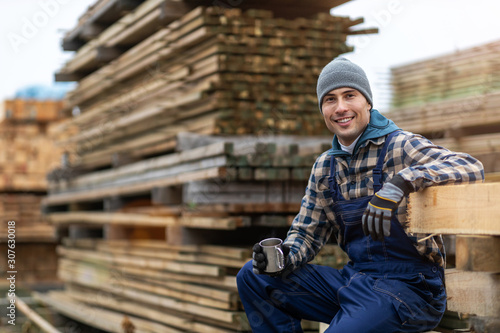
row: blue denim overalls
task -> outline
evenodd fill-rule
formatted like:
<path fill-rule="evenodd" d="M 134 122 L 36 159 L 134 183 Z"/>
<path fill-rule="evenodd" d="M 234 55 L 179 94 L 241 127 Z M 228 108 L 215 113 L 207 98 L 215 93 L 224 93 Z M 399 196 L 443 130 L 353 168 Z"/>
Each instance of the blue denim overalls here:
<path fill-rule="evenodd" d="M 420 332 L 432 329 L 439 323 L 446 306 L 446 295 L 443 284 L 443 269 L 437 265 L 426 261 L 418 252 L 395 217 L 391 222 L 391 235 L 382 241 L 373 241 L 370 236 L 365 236 L 362 230 L 361 218 L 372 196 L 349 200 L 345 200 L 341 194 L 335 178 L 335 157 L 331 157 L 330 190 L 334 203 L 332 209 L 340 229 L 338 243 L 349 256 L 350 262 L 340 270 L 322 266 L 308 264 L 288 275 L 277 278 L 252 273 L 251 262 L 246 264 L 237 275 L 238 289 L 253 332 L 302 332 L 299 319 L 305 319 L 330 323 L 327 333 L 360 333 Z M 374 192 L 378 191 L 382 186 L 382 169 L 387 148 L 395 131 L 387 137 L 373 173 Z"/>

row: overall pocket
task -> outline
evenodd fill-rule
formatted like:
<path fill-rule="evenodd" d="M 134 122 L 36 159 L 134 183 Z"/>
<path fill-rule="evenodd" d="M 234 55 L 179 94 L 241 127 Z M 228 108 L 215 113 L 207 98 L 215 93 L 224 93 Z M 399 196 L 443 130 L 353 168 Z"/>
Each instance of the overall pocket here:
<path fill-rule="evenodd" d="M 438 277 L 427 279 L 422 273 L 417 273 L 397 279 L 379 279 L 374 283 L 373 290 L 384 294 L 389 297 L 401 321 L 403 326 L 415 327 L 417 329 L 424 329 L 436 327 L 444 312 L 446 305 L 446 295 L 442 283 Z"/>

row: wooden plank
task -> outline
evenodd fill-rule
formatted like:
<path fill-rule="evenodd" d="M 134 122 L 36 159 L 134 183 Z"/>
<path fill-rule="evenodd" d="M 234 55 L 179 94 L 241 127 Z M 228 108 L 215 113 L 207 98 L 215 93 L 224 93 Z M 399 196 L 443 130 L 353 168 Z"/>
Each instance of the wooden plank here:
<path fill-rule="evenodd" d="M 72 259 L 86 260 L 90 262 L 101 263 L 110 263 L 119 265 L 122 264 L 126 265 L 135 262 L 135 265 L 146 268 L 163 269 L 172 272 L 183 272 L 195 275 L 216 276 L 220 276 L 224 274 L 223 270 L 219 267 L 211 265 L 187 263 L 170 261 L 152 258 L 138 257 L 133 257 L 122 255 L 118 255 L 107 253 L 102 253 L 93 251 L 72 249 L 63 247 L 58 247 L 57 252 L 61 256 Z"/>
<path fill-rule="evenodd" d="M 236 283 L 236 276 L 225 276 L 219 277 L 187 275 L 187 274 L 162 271 L 144 268 L 138 268 L 133 265 L 121 265 L 120 269 L 123 273 L 140 277 L 162 281 L 176 281 L 193 283 L 198 284 L 202 284 L 219 288 L 228 288 L 232 290 L 237 290 Z"/>
<path fill-rule="evenodd" d="M 96 289 L 102 291 L 121 295 L 120 290 L 126 290 L 132 293 L 144 291 L 145 295 L 149 294 L 167 297 L 171 299 L 188 302 L 211 308 L 226 310 L 237 310 L 237 303 L 235 297 L 227 297 L 222 300 L 209 297 L 207 293 L 203 294 L 190 292 L 187 288 L 182 289 L 170 288 L 176 284 L 172 284 L 168 287 L 153 281 L 147 283 L 142 279 L 128 277 L 121 275 L 120 278 L 116 278 L 116 274 L 107 267 L 93 267 L 89 265 L 77 265 L 72 267 L 64 265 L 61 269 L 59 273 L 60 278 L 70 285 L 75 284 Z"/>
<path fill-rule="evenodd" d="M 135 247 L 118 247 L 116 243 L 106 244 L 108 243 L 102 243 L 97 246 L 97 250 L 98 250 L 104 253 L 109 253 L 121 255 L 128 255 L 138 257 L 152 258 L 168 260 L 175 260 L 181 262 L 186 262 L 208 264 L 223 267 L 241 268 L 250 258 L 249 257 L 242 259 L 232 259 L 225 257 L 221 257 L 197 253 L 186 254 L 170 251 L 160 252 L 150 249 L 142 247 L 143 248 Z"/>
<path fill-rule="evenodd" d="M 473 237 L 467 236 L 456 236 L 456 268 L 461 270 L 470 271 L 495 272 L 500 272 L 500 237 L 484 236 L 477 236 Z"/>
<path fill-rule="evenodd" d="M 204 245 L 200 244 L 186 245 L 171 245 L 163 241 L 145 240 L 115 240 L 103 242 L 104 244 L 108 244 L 112 247 L 141 248 L 163 252 L 168 251 L 173 251 L 185 253 L 205 254 L 227 258 L 234 259 L 246 259 L 251 257 L 251 252 L 248 248 L 244 248 L 222 245 Z"/>
<path fill-rule="evenodd" d="M 165 168 L 184 163 L 222 155 L 228 155 L 232 153 L 233 149 L 232 143 L 228 142 L 218 142 L 210 145 L 190 150 L 177 153 L 169 154 L 163 156 L 147 159 L 121 167 L 110 170 L 95 172 L 75 178 L 72 182 L 75 187 L 85 184 L 97 184 L 111 179 L 115 179 L 147 171 Z"/>
<path fill-rule="evenodd" d="M 87 201 L 110 196 L 119 195 L 149 192 L 153 187 L 162 186 L 178 185 L 190 180 L 196 180 L 216 178 L 223 178 L 227 176 L 229 170 L 223 167 L 216 167 L 203 170 L 180 174 L 172 177 L 144 182 L 140 184 L 134 184 L 122 186 L 118 186 L 94 190 L 88 190 L 72 193 L 65 193 L 47 196 L 41 203 L 45 205 L 51 205 L 82 201 Z"/>
<path fill-rule="evenodd" d="M 469 272 L 452 269 L 446 270 L 447 305 L 448 310 L 453 311 L 487 317 L 498 317 L 500 313 L 500 274 L 496 273 L 478 272 Z"/>
<path fill-rule="evenodd" d="M 98 297 L 92 292 L 88 290 L 85 292 L 76 288 L 72 288 L 64 293 L 76 300 L 84 303 L 121 312 L 125 312 L 139 317 L 143 317 L 152 321 L 157 321 L 167 325 L 176 327 L 182 329 L 184 329 L 190 326 L 188 319 L 170 314 L 163 311 L 159 311 L 151 308 L 139 307 L 137 303 L 114 297 L 110 294 L 106 295 L 106 297 Z"/>
<path fill-rule="evenodd" d="M 183 331 L 136 317 L 126 316 L 120 313 L 95 307 L 91 307 L 75 300 L 69 296 L 65 292 L 57 291 L 53 291 L 46 294 L 35 292 L 32 296 L 37 300 L 52 307 L 58 312 L 73 319 L 86 324 L 90 326 L 99 328 L 108 332 L 124 333 L 123 323 L 131 323 L 137 330 L 149 332 L 179 333 Z"/>
<path fill-rule="evenodd" d="M 150 216 L 141 214 L 121 213 L 91 212 L 62 212 L 60 213 L 52 213 L 46 215 L 46 219 L 52 223 L 60 225 L 67 224 L 81 223 L 98 224 L 128 225 L 161 226 L 169 226 L 178 224 L 178 218 L 167 216 Z"/>
<path fill-rule="evenodd" d="M 237 292 L 215 288 L 214 286 L 202 285 L 190 283 L 172 281 L 166 280 L 168 281 L 144 278 L 144 281 L 161 285 L 167 288 L 174 290 L 178 290 L 201 296 L 203 296 L 215 299 L 231 304 L 237 304 L 239 297 Z"/>
<path fill-rule="evenodd" d="M 15 299 L 15 304 L 16 308 L 20 310 L 31 321 L 45 333 L 62 333 L 42 317 L 28 306 L 21 298 L 17 297 Z"/>
<path fill-rule="evenodd" d="M 234 332 L 219 327 L 215 327 L 196 322 L 194 317 L 181 314 L 178 312 L 170 314 L 163 307 L 161 310 L 156 308 L 150 307 L 138 306 L 137 302 L 129 301 L 108 295 L 104 298 L 95 296 L 94 293 L 80 289 L 73 288 L 70 292 L 66 292 L 74 299 L 89 304 L 131 314 L 145 318 L 184 330 L 189 330 L 190 332 L 209 333 L 227 333 Z"/>
<path fill-rule="evenodd" d="M 500 236 L 500 225 L 499 221 L 500 211 L 500 183 L 477 184 L 430 187 L 422 191 L 410 195 L 408 217 L 410 222 L 409 231 L 415 233 L 459 234 L 466 235 L 493 235 Z"/>
<path fill-rule="evenodd" d="M 109 273 L 106 278 L 93 278 L 92 280 L 81 275 L 73 274 L 69 271 L 62 271 L 61 276 L 63 279 L 99 289 L 113 294 L 119 296 L 134 300 L 141 299 L 141 302 L 153 306 L 163 307 L 170 310 L 192 315 L 196 315 L 201 322 L 205 318 L 212 318 L 218 321 L 238 327 L 246 324 L 242 313 L 237 311 L 229 311 L 188 302 L 181 299 L 172 298 L 173 294 L 180 295 L 163 288 L 151 286 L 145 286 L 141 287 L 137 281 L 134 283 L 126 283 L 124 279 L 119 279 L 113 278 Z M 114 283 L 109 283 L 109 279 L 115 279 Z M 150 291 L 148 292 L 138 289 L 146 289 Z M 216 304 L 216 301 L 212 300 L 212 304 Z M 185 294 L 182 298 L 189 297 Z M 168 293 L 169 296 L 163 295 Z M 154 293 L 150 292 L 154 289 Z M 90 273 L 89 277 L 93 276 Z"/>
<path fill-rule="evenodd" d="M 179 291 L 171 288 L 153 284 L 154 283 L 140 283 L 141 281 L 128 280 L 124 279 L 120 279 L 115 285 L 125 289 L 141 291 L 145 292 L 145 295 L 149 294 L 168 297 L 195 304 L 212 308 L 224 310 L 237 310 L 237 304 L 206 297 L 205 295 L 195 295 L 185 291 Z"/>
<path fill-rule="evenodd" d="M 65 64 L 61 71 L 62 72 L 68 73 L 76 71 L 91 62 L 96 55 L 95 48 L 106 44 L 106 41 L 110 40 L 117 35 L 129 27 L 154 10 L 159 8 L 163 0 L 150 0 L 143 3 L 133 11 L 118 20 L 104 31 L 96 38 L 78 50 L 75 56 Z M 157 10 L 157 17 L 161 14 L 161 10 Z M 115 45 L 107 45 L 111 47 Z"/>

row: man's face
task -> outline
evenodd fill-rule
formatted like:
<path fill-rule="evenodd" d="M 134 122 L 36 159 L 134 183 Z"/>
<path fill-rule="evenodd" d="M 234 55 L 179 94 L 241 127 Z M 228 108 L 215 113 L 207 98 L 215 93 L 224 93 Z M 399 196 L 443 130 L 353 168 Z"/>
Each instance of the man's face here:
<path fill-rule="evenodd" d="M 322 109 L 325 122 L 328 129 L 332 132 L 337 135 L 339 142 L 344 145 L 350 145 L 363 132 L 370 120 L 370 111 L 371 107 L 364 96 L 358 90 L 351 88 L 345 87 L 332 90 L 324 96 L 322 103 Z"/>

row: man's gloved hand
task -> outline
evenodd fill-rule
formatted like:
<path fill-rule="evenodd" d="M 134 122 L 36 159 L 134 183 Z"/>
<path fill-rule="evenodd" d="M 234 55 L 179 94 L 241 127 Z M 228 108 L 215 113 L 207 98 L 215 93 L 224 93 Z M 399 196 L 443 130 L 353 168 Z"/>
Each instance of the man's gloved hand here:
<path fill-rule="evenodd" d="M 366 236 L 371 235 L 373 240 L 382 240 L 386 237 L 390 236 L 391 220 L 394 213 L 405 195 L 405 191 L 391 181 L 385 184 L 380 191 L 375 194 L 369 203 L 362 217 L 362 223 L 363 231 Z"/>
<path fill-rule="evenodd" d="M 253 268 L 253 272 L 256 274 L 264 274 L 272 276 L 279 276 L 284 270 L 274 273 L 269 273 L 264 271 L 267 265 L 267 259 L 263 251 L 262 247 L 258 241 L 253 247 L 253 255 L 252 253 L 253 261 L 252 260 Z M 288 265 L 288 260 L 287 258 L 290 251 L 290 247 L 282 243 L 281 248 L 284 257 L 285 263 L 284 267 L 286 268 Z"/>

